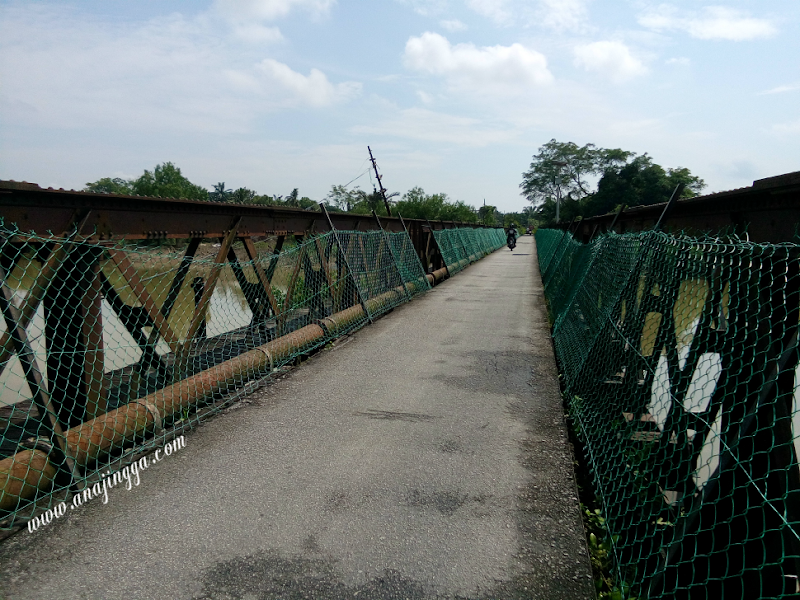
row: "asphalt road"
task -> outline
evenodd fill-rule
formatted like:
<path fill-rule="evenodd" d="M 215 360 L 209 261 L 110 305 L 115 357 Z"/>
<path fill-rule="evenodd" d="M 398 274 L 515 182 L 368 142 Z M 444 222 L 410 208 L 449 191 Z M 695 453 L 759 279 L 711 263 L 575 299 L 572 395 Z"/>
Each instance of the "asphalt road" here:
<path fill-rule="evenodd" d="M 305 363 L 283 378 L 255 393 L 238 407 L 207 422 L 186 437 L 186 448 L 143 471 L 139 487 L 111 489 L 108 504 L 94 501 L 35 533 L 23 531 L 0 544 L 0 598 L 196 599 L 339 598 L 506 598 L 577 599 L 594 597 L 535 251 L 531 237 L 522 237 L 514 253 L 502 248 L 408 305 L 399 308 Z"/>

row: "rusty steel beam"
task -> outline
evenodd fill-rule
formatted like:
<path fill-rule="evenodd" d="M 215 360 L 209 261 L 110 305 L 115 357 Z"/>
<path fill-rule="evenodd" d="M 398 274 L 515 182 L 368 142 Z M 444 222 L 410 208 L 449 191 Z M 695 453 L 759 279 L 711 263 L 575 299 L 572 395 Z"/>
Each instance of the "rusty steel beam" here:
<path fill-rule="evenodd" d="M 338 230 L 378 229 L 369 216 L 335 212 L 331 212 L 328 219 L 324 213 L 290 208 L 208 202 L 190 200 L 132 196 L 63 190 L 45 189 L 34 184 L 0 180 L 0 212 L 6 225 L 15 224 L 20 232 L 31 232 L 42 237 L 49 236 L 51 231 L 64 231 L 68 229 L 76 210 L 92 210 L 83 228 L 83 232 L 93 232 L 88 236 L 88 240 L 219 238 L 224 236 L 234 218 L 241 217 L 238 233 L 240 237 L 270 235 L 303 234 L 311 228 L 319 232 L 329 231 L 331 224 Z M 382 222 L 386 231 L 397 232 L 404 231 L 403 223 L 396 217 L 385 217 Z M 423 220 L 405 219 L 407 223 L 418 221 L 423 224 Z M 465 222 L 462 226 L 474 226 Z"/>
<path fill-rule="evenodd" d="M 755 242 L 774 242 L 795 241 L 800 217 L 800 171 L 754 181 L 753 186 L 676 201 L 660 226 L 666 232 L 684 232 L 691 235 L 700 235 L 707 233 L 730 232 Z M 621 212 L 586 218 L 579 222 L 575 235 L 578 240 L 588 241 L 596 226 L 601 233 L 613 230 L 619 233 L 653 230 L 668 203 L 661 203 L 647 206 L 629 207 Z"/>

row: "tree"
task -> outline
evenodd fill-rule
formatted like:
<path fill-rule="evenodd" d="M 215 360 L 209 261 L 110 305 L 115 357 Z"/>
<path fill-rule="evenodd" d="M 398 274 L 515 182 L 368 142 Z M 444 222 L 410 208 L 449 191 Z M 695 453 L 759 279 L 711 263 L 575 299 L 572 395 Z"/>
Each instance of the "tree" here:
<path fill-rule="evenodd" d="M 247 188 L 241 187 L 233 191 L 230 195 L 228 199 L 229 202 L 240 204 L 251 204 L 255 203 L 257 197 L 258 197 L 256 192 Z"/>
<path fill-rule="evenodd" d="M 625 205 L 629 207 L 667 202 L 678 184 L 684 183 L 685 187 L 680 198 L 690 198 L 695 196 L 706 186 L 703 180 L 693 175 L 686 168 L 666 169 L 653 162 L 651 157 L 646 154 L 634 157 L 629 163 L 617 168 L 607 168 L 598 182 L 597 192 L 586 198 L 582 212 L 585 217 L 611 212 L 621 205 Z"/>
<path fill-rule="evenodd" d="M 103 178 L 95 182 L 87 183 L 84 191 L 103 193 L 111 193 L 169 198 L 181 198 L 201 200 L 209 200 L 209 192 L 203 187 L 192 183 L 182 175 L 180 169 L 171 162 L 167 162 L 156 166 L 152 172 L 145 170 L 141 176 L 134 180 Z M 224 183 L 219 184 L 224 188 Z"/>
<path fill-rule="evenodd" d="M 471 206 L 459 200 L 454 202 L 448 201 L 445 194 L 441 194 L 444 198 L 442 209 L 438 217 L 440 220 L 473 223 L 478 221 L 477 211 Z"/>
<path fill-rule="evenodd" d="M 210 200 L 218 202 L 227 202 L 232 199 L 233 191 L 225 188 L 225 182 L 218 182 L 214 187 L 213 191 L 208 194 Z"/>
<path fill-rule="evenodd" d="M 284 205 L 291 207 L 299 207 L 299 192 L 298 188 L 294 188 L 290 194 L 284 198 Z"/>
<path fill-rule="evenodd" d="M 473 207 L 461 201 L 451 201 L 447 194 L 441 193 L 427 195 L 421 187 L 414 187 L 403 195 L 402 199 L 395 204 L 396 212 L 407 218 L 472 222 L 478 222 L 478 213 Z"/>
<path fill-rule="evenodd" d="M 540 147 L 538 154 L 533 157 L 529 170 L 523 173 L 523 180 L 520 185 L 523 194 L 532 204 L 537 205 L 548 199 L 560 199 L 568 196 L 578 200 L 590 193 L 587 177 L 597 172 L 602 155 L 593 144 L 587 144 L 581 147 L 572 142 L 563 143 L 552 139 Z"/>
<path fill-rule="evenodd" d="M 106 193 L 128 195 L 133 194 L 133 180 L 129 180 L 118 178 L 110 178 L 106 177 L 94 182 L 86 184 L 84 191 L 99 193 Z"/>
<path fill-rule="evenodd" d="M 522 193 L 532 204 L 534 220 L 544 225 L 555 224 L 558 204 L 560 221 L 568 221 L 578 216 L 587 217 L 610 212 L 620 205 L 635 206 L 667 201 L 678 183 L 686 184 L 682 197 L 694 197 L 704 186 L 704 181 L 685 168 L 666 169 L 654 163 L 647 154 L 640 155 L 619 149 L 606 149 L 590 144 L 580 147 L 571 142 L 561 143 L 553 139 L 542 146 L 533 158 L 530 169 L 523 174 Z M 591 190 L 588 180 L 591 175 L 599 176 L 596 191 Z"/>
<path fill-rule="evenodd" d="M 353 212 L 357 214 L 372 214 L 373 211 L 380 216 L 387 216 L 386 207 L 382 195 L 376 190 L 370 193 L 367 193 L 359 190 L 358 199 L 352 207 L 350 212 Z"/>
<path fill-rule="evenodd" d="M 364 191 L 357 187 L 349 190 L 343 185 L 333 185 L 330 192 L 326 197 L 326 203 L 330 204 L 345 212 L 355 211 L 360 205 L 362 207 L 360 212 L 364 212 L 363 204 L 368 203 L 368 195 Z"/>
<path fill-rule="evenodd" d="M 208 190 L 191 182 L 181 174 L 180 169 L 170 162 L 156 166 L 153 172 L 145 170 L 142 176 L 133 182 L 133 193 L 142 196 L 158 196 L 168 198 L 182 198 L 200 200 L 208 200 L 209 196 Z"/>
<path fill-rule="evenodd" d="M 478 208 L 478 215 L 480 220 L 482 224 L 493 226 L 498 223 L 498 212 L 496 207 L 491 205 L 484 205 Z"/>

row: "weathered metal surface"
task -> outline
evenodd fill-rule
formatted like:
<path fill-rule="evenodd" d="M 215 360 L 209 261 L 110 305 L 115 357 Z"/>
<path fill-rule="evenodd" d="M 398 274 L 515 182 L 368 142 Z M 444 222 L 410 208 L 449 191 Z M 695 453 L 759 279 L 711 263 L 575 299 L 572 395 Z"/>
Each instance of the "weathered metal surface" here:
<path fill-rule="evenodd" d="M 40 450 L 35 450 L 24 450 L 12 456 L 0 461 L 0 510 L 9 510 L 16 506 L 20 499 L 32 497 L 37 490 L 47 488 L 55 478 L 58 470 L 49 462 L 46 454 Z"/>
<path fill-rule="evenodd" d="M 430 283 L 438 283 L 444 279 L 448 277 L 449 273 L 446 267 L 441 268 L 436 270 L 431 273 L 433 277 L 433 281 Z"/>
<path fill-rule="evenodd" d="M 323 213 L 289 208 L 205 202 L 191 200 L 158 198 L 47 189 L 41 188 L 35 184 L 0 181 L 0 211 L 6 224 L 14 223 L 21 232 L 34 232 L 40 235 L 47 235 L 49 231 L 67 231 L 77 210 L 92 210 L 82 229 L 94 239 L 114 240 L 125 239 L 183 239 L 193 237 L 209 238 L 222 237 L 229 231 L 232 219 L 241 217 L 238 236 L 301 234 L 312 229 L 318 232 L 330 231 L 329 221 Z M 377 224 L 367 216 L 344 213 L 330 213 L 330 221 L 337 230 L 377 230 Z M 403 222 L 397 217 L 383 217 L 385 231 L 398 232 L 404 231 Z M 411 227 L 427 224 L 424 220 L 405 219 L 406 224 Z M 459 223 L 460 227 L 482 227 L 475 223 Z M 437 224 L 436 229 L 444 228 L 444 224 Z"/>
<path fill-rule="evenodd" d="M 162 418 L 167 418 L 214 394 L 225 391 L 229 384 L 240 382 L 271 366 L 274 360 L 279 360 L 301 348 L 311 348 L 326 336 L 320 325 L 312 324 L 290 333 L 214 367 L 180 381 L 154 393 L 95 418 L 66 432 L 67 453 L 78 465 L 83 466 L 102 455 L 131 441 L 151 429 L 156 423 L 153 408 Z M 0 462 L 0 509 L 7 510 L 16 506 L 19 500 L 33 496 L 38 489 L 49 486 L 55 476 L 56 470 L 40 450 L 24 450 Z"/>
<path fill-rule="evenodd" d="M 727 231 L 756 242 L 778 242 L 795 240 L 797 225 L 800 221 L 800 171 L 754 181 L 752 186 L 678 201 L 666 216 L 661 226 L 665 232 L 683 232 L 694 235 Z M 595 233 L 613 230 L 618 233 L 650 230 L 656 225 L 667 203 L 629 208 L 623 211 L 584 219 L 579 221 L 575 234 L 576 239 L 587 242 Z"/>
<path fill-rule="evenodd" d="M 346 330 L 360 320 L 366 318 L 366 314 L 360 303 L 321 320 L 318 324 L 323 327 L 330 336 L 336 336 L 341 332 Z"/>

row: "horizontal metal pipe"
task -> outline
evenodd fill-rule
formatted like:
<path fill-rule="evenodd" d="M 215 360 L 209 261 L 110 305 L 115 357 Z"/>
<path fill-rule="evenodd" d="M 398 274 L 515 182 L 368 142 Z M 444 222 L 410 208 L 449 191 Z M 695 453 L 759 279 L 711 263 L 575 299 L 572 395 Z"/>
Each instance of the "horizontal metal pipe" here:
<path fill-rule="evenodd" d="M 395 290 L 391 290 L 366 301 L 367 310 L 372 314 L 377 313 L 387 305 L 397 302 L 402 293 Z"/>
<path fill-rule="evenodd" d="M 445 279 L 448 275 L 448 270 L 445 266 L 432 273 L 433 277 L 435 283 L 438 283 Z"/>
<path fill-rule="evenodd" d="M 325 337 L 325 332 L 319 325 L 313 324 L 304 327 L 167 387 L 66 431 L 67 448 L 77 465 L 83 466 L 107 452 L 147 433 L 159 421 L 189 407 L 214 393 L 226 391 L 229 385 L 238 383 L 296 353 L 308 349 Z M 38 450 L 26 450 L 0 461 L 0 509 L 8 510 L 18 505 L 19 500 L 33 496 L 37 490 L 49 486 L 55 476 L 56 470 L 50 463 L 46 454 Z"/>
<path fill-rule="evenodd" d="M 304 327 L 224 362 L 125 405 L 66 431 L 67 448 L 77 465 L 84 466 L 106 453 L 150 432 L 165 419 L 216 393 L 227 391 L 228 385 L 238 383 L 294 354 L 308 349 L 326 337 L 335 337 L 361 319 L 366 318 L 363 307 L 359 304 Z M 20 500 L 30 498 L 38 491 L 51 486 L 57 471 L 43 451 L 26 449 L 0 461 L 0 510 L 10 510 L 17 506 Z M 367 309 L 372 313 L 378 312 L 386 306 L 397 302 L 404 294 L 403 285 L 366 301 Z M 431 285 L 441 282 L 448 275 L 445 267 L 425 276 Z M 405 286 L 411 292 L 417 288 L 412 281 Z"/>
<path fill-rule="evenodd" d="M 0 461 L 0 510 L 10 510 L 17 506 L 19 499 L 33 496 L 38 489 L 44 489 L 50 486 L 56 475 L 56 470 L 50 463 L 46 454 L 39 449 L 22 451 L 12 456 Z"/>
<path fill-rule="evenodd" d="M 357 304 L 335 314 L 320 320 L 318 324 L 324 329 L 329 337 L 335 337 L 361 319 L 366 319 L 366 315 L 362 306 Z"/>

